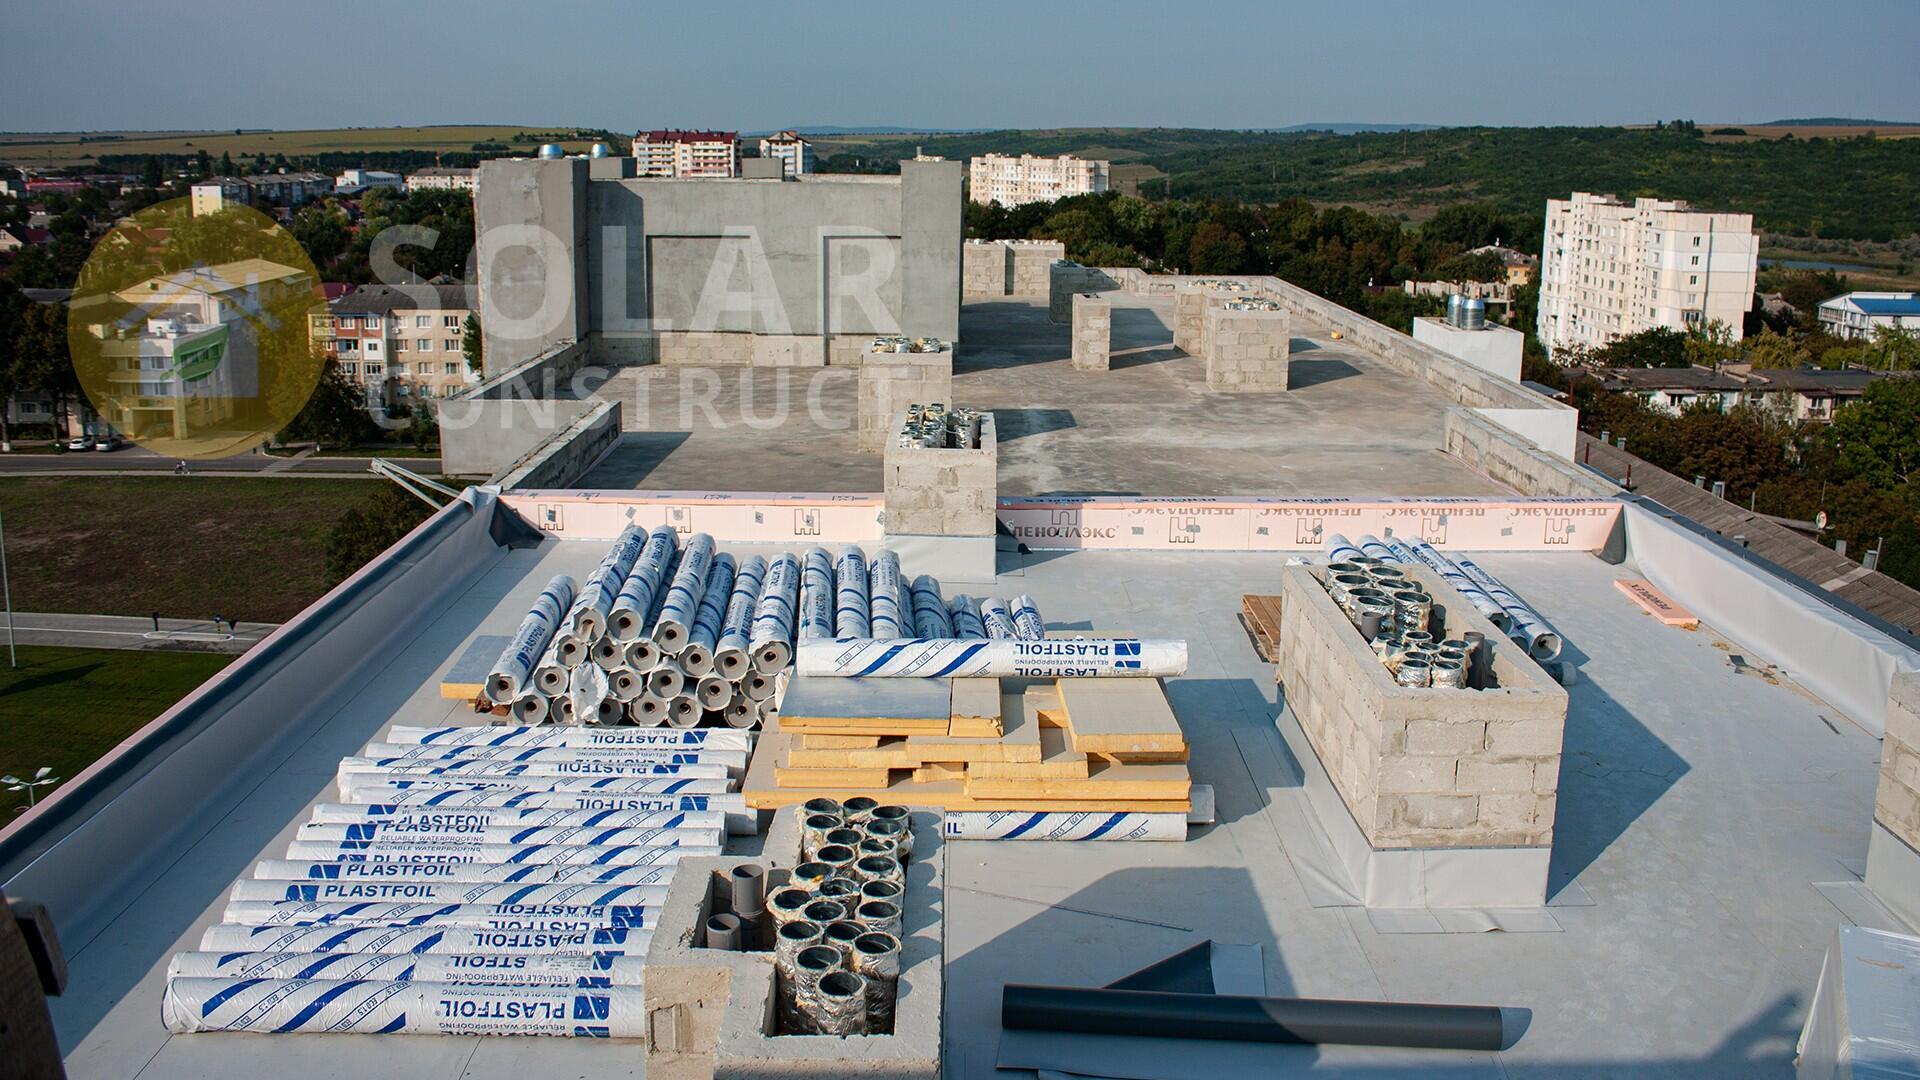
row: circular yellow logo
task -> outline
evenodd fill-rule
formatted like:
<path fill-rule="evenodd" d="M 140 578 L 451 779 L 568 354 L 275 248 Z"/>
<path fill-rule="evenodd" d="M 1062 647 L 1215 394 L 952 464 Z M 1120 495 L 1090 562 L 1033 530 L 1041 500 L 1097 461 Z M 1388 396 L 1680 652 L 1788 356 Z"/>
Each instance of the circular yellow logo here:
<path fill-rule="evenodd" d="M 79 384 L 103 423 L 147 448 L 167 456 L 196 459 L 224 457 L 259 446 L 295 418 L 313 393 L 324 364 L 320 335 L 325 329 L 326 304 L 317 269 L 295 238 L 258 210 L 238 204 L 196 209 L 191 199 L 158 203 L 117 224 L 95 246 L 81 270 L 69 308 L 67 340 Z"/>

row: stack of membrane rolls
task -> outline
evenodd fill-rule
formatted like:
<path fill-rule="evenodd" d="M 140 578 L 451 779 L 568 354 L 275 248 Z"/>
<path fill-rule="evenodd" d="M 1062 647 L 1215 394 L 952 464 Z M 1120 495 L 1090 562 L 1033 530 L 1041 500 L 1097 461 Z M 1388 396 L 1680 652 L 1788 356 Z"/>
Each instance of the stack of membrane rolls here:
<path fill-rule="evenodd" d="M 774 928 L 777 1034 L 886 1034 L 892 1031 L 901 957 L 906 866 L 913 849 L 908 808 L 878 804 L 877 800 L 816 798 L 801 806 L 802 861 L 794 867 L 789 884 L 766 899 Z"/>
<path fill-rule="evenodd" d="M 1382 540 L 1367 534 L 1355 543 L 1336 533 L 1326 542 L 1327 590 L 1403 686 L 1484 689 L 1490 685 L 1493 645 L 1474 632 L 1436 640 L 1432 623 L 1432 599 L 1404 569 L 1421 565 L 1433 571 L 1526 654 L 1543 663 L 1559 656 L 1561 639 L 1531 607 L 1466 557 L 1446 557 L 1423 540 Z"/>
<path fill-rule="evenodd" d="M 908 581 L 895 551 L 881 549 L 871 561 L 855 546 L 835 556 L 823 547 L 769 557 L 718 552 L 710 534 L 696 533 L 681 545 L 672 526 L 626 528 L 582 587 L 564 575 L 553 579 L 529 611 L 489 673 L 484 695 L 522 723 L 755 728 L 776 712 L 779 678 L 792 664 L 796 639 L 1037 639 L 1045 635 L 1037 616 L 1022 623 L 1016 607 L 999 598 L 942 597 L 939 581 L 926 574 Z"/>
<path fill-rule="evenodd" d="M 634 1038 L 645 1033 L 641 968 L 655 921 L 680 859 L 721 854 L 725 835 L 754 827 L 736 787 L 756 737 L 747 731 L 393 726 L 382 741 L 339 763 L 339 802 L 319 803 L 280 859 L 264 861 L 234 886 L 221 923 L 206 930 L 198 951 L 176 954 L 169 967 L 162 1017 L 170 1031 L 496 1034 Z"/>

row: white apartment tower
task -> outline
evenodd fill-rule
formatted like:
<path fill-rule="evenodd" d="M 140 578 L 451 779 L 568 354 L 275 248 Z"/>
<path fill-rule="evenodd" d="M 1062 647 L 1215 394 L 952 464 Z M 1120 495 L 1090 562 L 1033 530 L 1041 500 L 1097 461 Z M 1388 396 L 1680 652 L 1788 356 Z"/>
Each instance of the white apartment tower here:
<path fill-rule="evenodd" d="M 637 175 L 663 177 L 737 177 L 740 172 L 739 138 L 736 132 L 700 131 L 665 129 L 638 132 L 634 138 L 633 147 Z"/>
<path fill-rule="evenodd" d="M 812 144 L 790 129 L 769 137 L 765 137 L 759 140 L 759 153 L 762 158 L 776 158 L 782 161 L 784 176 L 795 176 L 813 174 L 817 169 L 816 155 Z"/>
<path fill-rule="evenodd" d="M 995 202 L 1008 207 L 1030 202 L 1056 199 L 1068 196 L 1104 192 L 1109 188 L 1109 161 L 1076 158 L 1070 155 L 1046 157 L 988 154 L 971 158 L 969 173 L 969 199 L 983 205 Z"/>
<path fill-rule="evenodd" d="M 1750 309 L 1755 286 L 1758 244 L 1749 214 L 1695 211 L 1685 202 L 1639 198 L 1629 205 L 1613 196 L 1576 192 L 1568 199 L 1548 199 L 1541 264 L 1537 333 L 1551 356 L 1575 346 L 1600 347 L 1612 339 L 1657 327 L 1690 330 L 1719 322 L 1737 339 L 1741 337 L 1744 314 Z"/>

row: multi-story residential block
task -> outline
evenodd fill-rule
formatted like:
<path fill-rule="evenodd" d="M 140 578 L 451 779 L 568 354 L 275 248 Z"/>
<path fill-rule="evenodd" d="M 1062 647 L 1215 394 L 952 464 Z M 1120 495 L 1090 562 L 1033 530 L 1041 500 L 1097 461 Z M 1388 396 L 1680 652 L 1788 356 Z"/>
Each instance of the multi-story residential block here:
<path fill-rule="evenodd" d="M 1616 338 L 1658 327 L 1687 331 L 1719 323 L 1736 340 L 1741 337 L 1744 314 L 1751 308 L 1757 270 L 1757 243 L 1750 214 L 1695 211 L 1685 202 L 1638 198 L 1630 205 L 1610 195 L 1575 192 L 1570 199 L 1548 199 L 1540 277 L 1538 335 L 1551 356 L 1573 347 L 1599 347 Z"/>
<path fill-rule="evenodd" d="M 370 407 L 395 399 L 450 397 L 480 379 L 466 364 L 462 348 L 465 321 L 476 305 L 475 289 L 470 285 L 456 285 L 364 286 L 329 302 L 326 313 L 312 316 L 311 335 L 316 347 L 339 361 L 344 374 L 363 389 Z"/>
<path fill-rule="evenodd" d="M 796 176 L 814 173 L 817 168 L 816 156 L 812 144 L 798 135 L 796 131 L 788 130 L 759 141 L 759 153 L 762 158 L 776 158 L 782 161 L 784 176 Z"/>
<path fill-rule="evenodd" d="M 737 177 L 740 172 L 739 138 L 737 132 L 702 131 L 666 129 L 637 132 L 633 146 L 637 175 L 667 177 Z"/>
<path fill-rule="evenodd" d="M 405 181 L 406 190 L 410 192 L 422 190 L 455 190 L 474 191 L 479 170 L 471 168 L 436 167 L 422 169 L 408 175 Z"/>
<path fill-rule="evenodd" d="M 199 217 L 214 215 L 234 205 L 251 205 L 253 191 L 238 177 L 214 177 L 194 183 L 190 189 L 190 201 L 192 216 Z"/>
<path fill-rule="evenodd" d="M 1818 320 L 1824 330 L 1839 337 L 1851 339 L 1871 338 L 1877 329 L 1920 330 L 1920 292 L 1872 292 L 1856 291 L 1823 301 L 1818 308 Z"/>
<path fill-rule="evenodd" d="M 233 205 L 297 207 L 333 191 L 336 183 L 332 177 L 314 172 L 281 172 L 242 177 L 215 177 L 194 183 L 190 189 L 193 216 L 216 214 Z"/>
<path fill-rule="evenodd" d="M 1082 159 L 1068 155 L 1047 157 L 989 154 L 972 158 L 969 169 L 969 200 L 983 205 L 996 202 L 1008 207 L 1036 201 L 1046 201 L 1074 195 L 1104 192 L 1109 189 L 1110 163 L 1103 160 Z"/>
<path fill-rule="evenodd" d="M 405 181 L 399 174 L 383 171 L 354 168 L 344 170 L 336 180 L 336 190 L 342 194 L 355 194 L 369 190 L 382 189 L 398 191 L 404 189 Z"/>
<path fill-rule="evenodd" d="M 1718 369 L 1695 366 L 1683 368 L 1598 368 L 1595 373 L 1604 389 L 1634 394 L 1654 409 L 1674 416 L 1700 404 L 1724 413 L 1740 405 L 1769 409 L 1786 419 L 1804 423 L 1824 423 L 1832 420 L 1836 409 L 1861 397 L 1874 382 L 1890 376 L 1886 372 L 1857 368 L 1838 370 L 1806 369 L 1754 369 L 1744 364 L 1727 364 Z"/>

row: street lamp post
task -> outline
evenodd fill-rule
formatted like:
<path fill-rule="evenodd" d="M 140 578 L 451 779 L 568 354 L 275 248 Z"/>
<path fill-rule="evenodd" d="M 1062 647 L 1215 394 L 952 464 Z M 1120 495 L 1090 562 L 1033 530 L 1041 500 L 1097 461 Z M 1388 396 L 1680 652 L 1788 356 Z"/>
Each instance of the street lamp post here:
<path fill-rule="evenodd" d="M 27 808 L 16 808 L 15 813 L 32 808 L 36 802 L 35 792 L 37 788 L 58 783 L 61 778 L 50 776 L 51 767 L 43 766 L 37 770 L 31 780 L 21 778 L 10 774 L 0 777 L 0 784 L 4 784 L 7 791 L 12 792 L 26 791 L 29 800 Z"/>
<path fill-rule="evenodd" d="M 0 516 L 0 597 L 4 598 L 6 616 L 10 667 L 17 670 L 18 666 L 15 644 L 14 622 L 10 596 L 10 584 L 6 566 L 3 516 Z"/>

